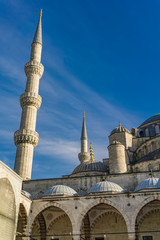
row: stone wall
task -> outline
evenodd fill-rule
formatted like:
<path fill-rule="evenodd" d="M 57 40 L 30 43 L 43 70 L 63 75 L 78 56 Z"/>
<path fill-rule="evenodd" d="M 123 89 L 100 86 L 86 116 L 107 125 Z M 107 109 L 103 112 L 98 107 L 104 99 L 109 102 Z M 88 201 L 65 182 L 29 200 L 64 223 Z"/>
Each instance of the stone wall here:
<path fill-rule="evenodd" d="M 23 189 L 32 194 L 36 197 L 42 195 L 46 190 L 54 185 L 58 185 L 58 184 L 62 185 L 66 185 L 72 188 L 78 192 L 79 191 L 84 189 L 85 191 L 91 187 L 93 185 L 98 182 L 105 180 L 116 183 L 128 191 L 133 191 L 140 182 L 149 177 L 149 171 L 144 172 L 127 173 L 121 174 L 115 174 L 99 176 L 71 177 L 60 178 L 50 179 L 35 180 L 27 181 L 23 182 Z M 154 174 L 155 178 L 160 176 L 160 171 L 156 171 Z"/>
<path fill-rule="evenodd" d="M 19 206 L 21 195 L 21 190 L 22 180 L 19 176 L 3 163 L 1 161 L 0 164 L 0 213 L 0 238 L 4 240 L 13 240 L 15 239 L 17 224 L 18 218 Z"/>

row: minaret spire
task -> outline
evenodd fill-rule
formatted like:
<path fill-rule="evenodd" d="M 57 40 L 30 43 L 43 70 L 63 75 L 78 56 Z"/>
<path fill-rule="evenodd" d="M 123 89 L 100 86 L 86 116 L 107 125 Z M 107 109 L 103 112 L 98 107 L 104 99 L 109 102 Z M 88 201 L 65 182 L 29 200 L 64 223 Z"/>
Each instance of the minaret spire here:
<path fill-rule="evenodd" d="M 35 131 L 36 127 L 37 111 L 40 108 L 42 100 L 41 96 L 38 94 L 39 88 L 39 81 L 42 76 L 44 71 L 44 67 L 41 63 L 42 39 L 42 26 L 41 22 L 42 12 L 41 10 L 39 20 L 37 26 L 33 41 L 31 47 L 31 53 L 30 60 L 25 66 L 25 71 L 27 78 L 26 88 L 24 93 L 21 95 L 20 100 L 22 111 L 20 129 L 15 132 L 14 137 L 14 141 L 17 148 L 15 162 L 14 170 L 25 180 L 29 180 L 31 177 L 33 154 L 34 147 L 38 144 L 39 138 L 39 134 Z"/>
<path fill-rule="evenodd" d="M 38 43 L 42 44 L 42 25 L 41 21 L 42 13 L 42 8 L 40 11 L 40 15 L 36 30 L 33 40 L 33 43 Z"/>
<path fill-rule="evenodd" d="M 88 140 L 87 135 L 86 125 L 85 120 L 85 111 L 83 111 L 83 120 L 82 129 L 81 136 L 81 140 Z"/>
<path fill-rule="evenodd" d="M 88 143 L 87 132 L 85 118 L 85 110 L 83 113 L 83 121 L 82 125 L 81 138 L 81 151 L 78 156 L 80 161 L 83 162 L 88 161 L 90 157 L 89 153 L 88 152 L 88 145 L 87 147 Z"/>

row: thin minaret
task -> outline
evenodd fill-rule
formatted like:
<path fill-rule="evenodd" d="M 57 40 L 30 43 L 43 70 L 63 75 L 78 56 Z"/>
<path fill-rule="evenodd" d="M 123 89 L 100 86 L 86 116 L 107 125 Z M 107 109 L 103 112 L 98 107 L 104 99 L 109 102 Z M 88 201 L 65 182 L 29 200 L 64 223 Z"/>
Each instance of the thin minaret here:
<path fill-rule="evenodd" d="M 39 88 L 39 81 L 42 76 L 44 71 L 44 67 L 41 63 L 42 41 L 42 25 L 41 23 L 42 11 L 41 9 L 39 19 L 34 37 L 31 47 L 31 51 L 30 60 L 25 66 L 25 71 L 27 78 L 26 88 L 24 93 L 20 96 L 20 102 L 22 109 L 21 121 L 20 125 L 20 129 L 15 132 L 14 137 L 14 141 L 17 148 L 15 162 L 14 170 L 21 176 L 23 180 L 30 180 L 31 176 L 33 156 L 33 149 L 37 146 L 39 139 L 39 134 L 35 131 L 36 127 L 37 111 L 40 108 L 42 100 L 41 96 L 38 94 Z"/>
<path fill-rule="evenodd" d="M 87 132 L 85 118 L 85 112 L 83 112 L 83 121 L 82 125 L 81 140 L 81 151 L 78 156 L 81 163 L 88 161 L 89 161 L 90 155 L 88 152 L 88 143 Z"/>

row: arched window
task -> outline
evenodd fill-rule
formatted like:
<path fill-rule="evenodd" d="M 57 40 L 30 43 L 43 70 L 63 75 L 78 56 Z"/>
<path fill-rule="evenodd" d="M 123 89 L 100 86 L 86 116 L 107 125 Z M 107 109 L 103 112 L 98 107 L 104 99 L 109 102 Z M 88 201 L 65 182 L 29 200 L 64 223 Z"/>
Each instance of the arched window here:
<path fill-rule="evenodd" d="M 144 137 L 144 132 L 141 130 L 139 133 L 140 137 Z"/>

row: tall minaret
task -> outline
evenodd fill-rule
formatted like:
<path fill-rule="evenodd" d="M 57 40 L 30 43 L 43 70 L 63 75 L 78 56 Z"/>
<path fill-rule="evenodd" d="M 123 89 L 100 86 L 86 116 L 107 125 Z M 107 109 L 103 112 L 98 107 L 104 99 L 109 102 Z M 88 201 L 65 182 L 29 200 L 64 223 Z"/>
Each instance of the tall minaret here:
<path fill-rule="evenodd" d="M 33 154 L 34 147 L 36 147 L 38 143 L 39 139 L 39 134 L 35 131 L 36 127 L 37 111 L 40 108 L 42 100 L 41 96 L 38 94 L 39 88 L 39 81 L 42 76 L 44 71 L 44 67 L 41 63 L 42 39 L 42 28 L 41 24 L 42 10 L 40 12 L 40 16 L 37 27 L 31 47 L 31 53 L 30 60 L 25 66 L 25 71 L 27 78 L 26 88 L 24 93 L 20 96 L 20 102 L 22 109 L 21 121 L 20 125 L 20 129 L 15 132 L 14 137 L 14 141 L 17 148 L 15 162 L 14 170 L 25 180 L 30 180 L 31 178 Z"/>
<path fill-rule="evenodd" d="M 88 161 L 89 161 L 90 157 L 90 154 L 88 152 L 88 142 L 87 133 L 85 119 L 85 112 L 83 112 L 83 122 L 82 126 L 81 139 L 81 151 L 78 155 L 79 159 L 81 163 Z"/>

